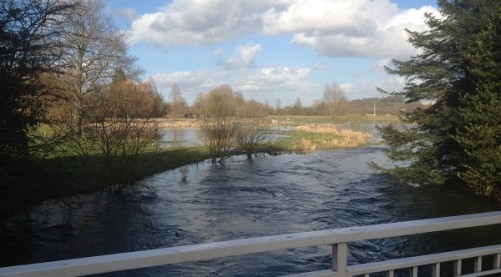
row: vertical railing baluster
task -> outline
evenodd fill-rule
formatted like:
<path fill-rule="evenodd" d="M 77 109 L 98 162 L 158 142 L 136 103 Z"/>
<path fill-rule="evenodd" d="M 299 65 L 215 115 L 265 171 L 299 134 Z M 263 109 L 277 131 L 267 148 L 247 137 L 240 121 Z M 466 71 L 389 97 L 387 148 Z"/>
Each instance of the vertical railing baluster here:
<path fill-rule="evenodd" d="M 481 256 L 474 258 L 474 272 L 481 272 L 482 270 L 482 256 Z"/>
<path fill-rule="evenodd" d="M 418 277 L 418 267 L 416 266 L 415 265 L 412 269 L 412 277 Z"/>
<path fill-rule="evenodd" d="M 455 261 L 454 262 L 454 276 L 460 276 L 462 273 L 462 260 L 460 259 Z"/>
<path fill-rule="evenodd" d="M 332 245 L 332 270 L 337 272 L 337 276 L 340 277 L 346 277 L 347 275 L 347 255 L 348 257 L 347 249 L 347 244 L 345 243 L 338 243 L 340 244 L 336 244 Z"/>
<path fill-rule="evenodd" d="M 433 265 L 433 269 L 432 276 L 435 277 L 440 277 L 440 263 L 437 263 Z"/>
<path fill-rule="evenodd" d="M 499 254 L 494 255 L 494 269 L 500 269 L 501 267 L 501 254 L 497 253 Z"/>
<path fill-rule="evenodd" d="M 390 277 L 394 277 L 394 270 L 391 270 L 389 271 L 387 276 Z"/>

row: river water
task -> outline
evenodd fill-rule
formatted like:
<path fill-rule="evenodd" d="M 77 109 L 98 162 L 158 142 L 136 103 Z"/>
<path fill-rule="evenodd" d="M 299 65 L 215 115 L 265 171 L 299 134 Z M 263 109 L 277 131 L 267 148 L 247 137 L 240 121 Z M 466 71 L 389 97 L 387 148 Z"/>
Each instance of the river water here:
<path fill-rule="evenodd" d="M 417 187 L 396 183 L 387 176 L 373 172 L 366 163 L 373 161 L 386 166 L 392 166 L 382 152 L 385 146 L 368 146 L 363 148 L 319 151 L 304 155 L 291 154 L 259 157 L 250 161 L 241 156 L 232 157 L 222 165 L 213 165 L 208 162 L 190 165 L 186 183 L 182 182 L 179 170 L 167 171 L 148 178 L 122 195 L 111 195 L 97 193 L 80 196 L 65 200 L 73 209 L 52 207 L 52 211 L 46 218 L 32 217 L 26 234 L 0 236 L 0 266 L 37 262 L 219 241 L 363 225 L 499 210 L 501 205 L 442 187 Z M 274 276 L 330 268 L 330 247 L 309 248 L 250 255 L 115 273 L 105 276 Z M 499 228 L 492 227 L 470 230 L 360 242 L 349 245 L 350 263 L 367 262 L 501 242 Z"/>

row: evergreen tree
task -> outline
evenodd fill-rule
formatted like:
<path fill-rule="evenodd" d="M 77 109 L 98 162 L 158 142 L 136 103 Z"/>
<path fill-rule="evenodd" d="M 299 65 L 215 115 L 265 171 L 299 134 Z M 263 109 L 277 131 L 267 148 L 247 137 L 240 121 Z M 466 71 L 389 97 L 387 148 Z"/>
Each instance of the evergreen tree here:
<path fill-rule="evenodd" d="M 476 94 L 468 94 L 460 99 L 460 119 L 462 124 L 458 129 L 455 139 L 463 150 L 463 154 L 460 160 L 460 167 L 458 171 L 459 178 L 470 186 L 476 193 L 492 196 L 501 201 L 501 70 L 501 14 L 501 5 L 494 7 L 493 14 L 486 19 L 486 25 L 475 37 L 476 51 L 471 56 L 471 72 L 476 80 Z"/>
<path fill-rule="evenodd" d="M 401 116 L 406 127 L 388 126 L 380 128 L 383 137 L 390 147 L 387 153 L 392 160 L 410 162 L 404 167 L 398 167 L 387 171 L 404 181 L 423 184 L 463 183 L 478 192 L 494 196 L 501 187 L 500 175 L 501 169 L 500 144 L 500 130 L 501 120 L 499 104 L 500 94 L 499 61 L 500 2 L 485 0 L 439 0 L 442 19 L 426 14 L 429 30 L 422 32 L 408 31 L 411 43 L 420 50 L 419 54 L 406 61 L 393 61 L 393 67 L 386 70 L 391 74 L 395 74 L 406 78 L 406 85 L 403 91 L 389 94 L 404 96 L 408 103 L 427 101 L 434 103 L 429 107 L 408 112 Z"/>
<path fill-rule="evenodd" d="M 8 164 L 13 160 L 28 158 L 29 150 L 29 128 L 39 123 L 44 115 L 40 100 L 43 87 L 37 80 L 40 74 L 51 71 L 51 67 L 57 59 L 58 52 L 54 50 L 57 45 L 55 39 L 58 34 L 55 28 L 59 22 L 59 17 L 71 7 L 62 1 L 54 0 L 22 0 L 17 1 L 9 0 L 0 2 L 0 150 L 0 164 Z"/>

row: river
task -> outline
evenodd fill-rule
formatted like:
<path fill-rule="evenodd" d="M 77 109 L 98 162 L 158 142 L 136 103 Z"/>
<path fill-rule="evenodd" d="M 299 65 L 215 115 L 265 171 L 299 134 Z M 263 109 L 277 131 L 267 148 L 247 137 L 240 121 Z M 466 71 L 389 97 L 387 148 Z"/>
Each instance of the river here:
<path fill-rule="evenodd" d="M 303 155 L 293 154 L 259 157 L 250 161 L 243 156 L 232 157 L 222 165 L 213 165 L 208 162 L 190 165 L 187 182 L 182 182 L 179 170 L 167 171 L 148 178 L 122 195 L 111 195 L 99 193 L 78 196 L 65 200 L 72 210 L 52 203 L 44 206 L 53 208 L 46 218 L 32 215 L 27 232 L 16 235 L 0 235 L 0 266 L 89 256 L 244 238 L 418 219 L 497 210 L 501 210 L 501 205 L 454 190 L 443 187 L 417 187 L 394 182 L 387 176 L 373 172 L 366 163 L 373 161 L 386 166 L 392 166 L 383 153 L 384 146 L 369 146 L 352 149 L 319 151 Z M 105 276 L 274 276 L 330 268 L 330 247 L 309 248 L 250 255 L 116 273 Z M 489 227 L 480 229 L 360 242 L 349 246 L 349 263 L 372 261 L 501 242 L 498 228 Z"/>

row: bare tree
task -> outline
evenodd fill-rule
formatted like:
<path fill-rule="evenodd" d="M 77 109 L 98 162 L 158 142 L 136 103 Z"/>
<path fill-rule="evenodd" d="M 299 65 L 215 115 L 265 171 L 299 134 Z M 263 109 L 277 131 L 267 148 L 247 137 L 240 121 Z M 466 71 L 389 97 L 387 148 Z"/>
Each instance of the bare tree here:
<path fill-rule="evenodd" d="M 93 173 L 104 188 L 118 193 L 137 180 L 140 173 L 135 165 L 139 162 L 140 154 L 157 139 L 155 123 L 149 119 L 152 113 L 151 96 L 147 84 L 141 83 L 137 84 L 128 80 L 111 85 L 107 90 L 95 94 L 88 102 L 93 108 L 86 111 L 88 121 L 86 136 L 74 137 L 74 149 L 81 155 L 86 157 L 99 152 L 102 156 L 98 163 L 89 164 L 89 173 Z"/>
<path fill-rule="evenodd" d="M 323 102 L 327 105 L 329 113 L 329 116 L 333 121 L 339 107 L 339 105 L 342 101 L 346 99 L 344 91 L 342 89 L 337 83 L 334 82 L 330 85 L 326 85 L 324 91 L 323 98 Z"/>
<path fill-rule="evenodd" d="M 212 158 L 212 163 L 221 162 L 228 157 L 234 147 L 235 143 L 235 137 L 238 131 L 240 124 L 237 120 L 232 119 L 228 117 L 220 116 L 221 117 L 203 118 L 201 125 L 201 133 L 206 145 L 208 148 Z"/>
<path fill-rule="evenodd" d="M 173 83 L 172 83 L 170 92 L 169 97 L 170 101 L 173 102 L 177 102 L 181 100 L 182 98 L 181 90 L 180 89 L 179 85 L 175 82 Z"/>
<path fill-rule="evenodd" d="M 265 150 L 264 148 L 271 146 L 273 144 L 274 138 L 272 135 L 269 127 L 261 126 L 257 123 L 246 126 L 241 126 L 238 130 L 236 137 L 236 144 L 239 149 L 244 152 L 249 160 L 252 159 L 252 155 L 256 153 L 259 150 Z"/>
<path fill-rule="evenodd" d="M 185 100 L 182 95 L 180 88 L 178 84 L 174 82 L 175 83 L 172 83 L 170 92 L 169 96 L 170 102 L 170 113 L 174 116 L 178 116 L 186 113 L 188 109 L 188 106 Z"/>
<path fill-rule="evenodd" d="M 300 98 L 298 97 L 295 102 L 291 107 L 291 113 L 294 115 L 302 115 L 303 113 L 303 106 Z"/>
<path fill-rule="evenodd" d="M 84 133 L 85 108 L 88 104 L 89 95 L 103 90 L 103 86 L 109 84 L 116 73 L 117 68 L 132 76 L 138 71 L 134 68 L 134 59 L 128 55 L 124 34 L 112 22 L 111 18 L 104 13 L 104 3 L 100 0 L 92 0 L 84 1 L 74 0 L 78 5 L 74 12 L 65 17 L 63 44 L 63 54 L 60 60 L 59 65 L 64 73 L 61 78 L 66 84 L 66 88 L 69 93 L 69 102 L 73 111 L 71 119 L 74 130 L 80 135 Z"/>
<path fill-rule="evenodd" d="M 229 117 L 236 116 L 237 105 L 236 104 L 237 101 L 235 93 L 231 87 L 227 85 L 222 85 L 210 91 L 207 96 L 207 106 L 208 112 L 210 117 L 215 117 L 219 118 L 224 117 Z"/>
<path fill-rule="evenodd" d="M 209 112 L 208 113 L 207 100 L 207 95 L 202 93 L 199 93 L 193 103 L 192 108 L 193 112 L 198 116 L 196 117 L 205 117 Z"/>

